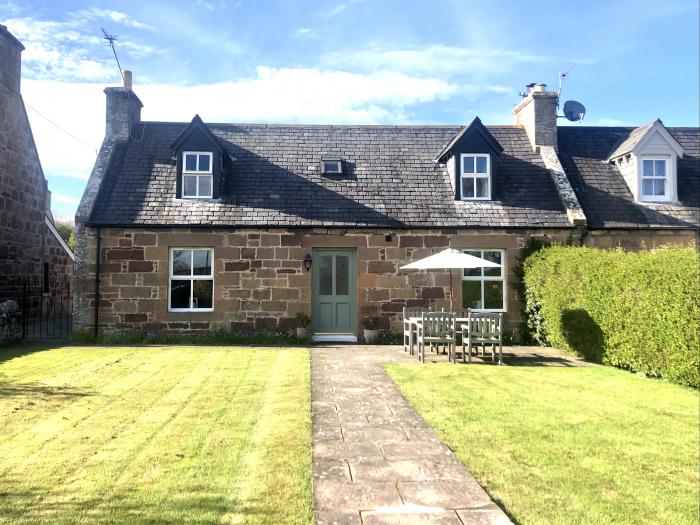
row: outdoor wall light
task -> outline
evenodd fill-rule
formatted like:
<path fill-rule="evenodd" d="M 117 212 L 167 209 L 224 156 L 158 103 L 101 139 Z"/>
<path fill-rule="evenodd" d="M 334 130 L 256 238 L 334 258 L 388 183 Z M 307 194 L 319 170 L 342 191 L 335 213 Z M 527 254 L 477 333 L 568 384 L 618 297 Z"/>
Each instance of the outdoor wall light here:
<path fill-rule="evenodd" d="M 310 253 L 307 253 L 304 258 L 303 260 L 304 268 L 305 268 L 307 272 L 311 269 L 312 263 L 312 258 Z"/>

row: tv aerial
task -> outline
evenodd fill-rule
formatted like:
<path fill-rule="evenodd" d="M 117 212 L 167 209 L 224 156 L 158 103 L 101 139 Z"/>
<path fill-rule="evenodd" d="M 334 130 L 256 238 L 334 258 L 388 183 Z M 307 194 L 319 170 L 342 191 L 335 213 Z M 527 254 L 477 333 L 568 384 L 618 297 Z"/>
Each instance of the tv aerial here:
<path fill-rule="evenodd" d="M 586 111 L 585 106 L 580 102 L 573 100 L 567 100 L 563 106 L 563 111 L 564 115 L 558 115 L 558 118 L 563 117 L 572 122 L 579 122 L 584 119 Z M 558 100 L 560 100 L 563 87 L 567 76 L 569 72 L 575 65 L 574 63 L 570 63 L 564 70 L 559 73 L 559 85 Z M 559 104 L 557 101 L 557 108 Z"/>

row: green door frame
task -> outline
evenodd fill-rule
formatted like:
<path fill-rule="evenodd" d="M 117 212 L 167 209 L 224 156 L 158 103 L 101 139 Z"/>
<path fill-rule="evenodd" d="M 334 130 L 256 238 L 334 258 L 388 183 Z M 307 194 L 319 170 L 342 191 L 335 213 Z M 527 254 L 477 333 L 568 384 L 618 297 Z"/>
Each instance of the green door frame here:
<path fill-rule="evenodd" d="M 314 338 L 318 340 L 357 341 L 356 254 L 355 249 L 329 249 L 319 248 L 313 249 L 312 264 L 312 320 L 314 332 Z"/>

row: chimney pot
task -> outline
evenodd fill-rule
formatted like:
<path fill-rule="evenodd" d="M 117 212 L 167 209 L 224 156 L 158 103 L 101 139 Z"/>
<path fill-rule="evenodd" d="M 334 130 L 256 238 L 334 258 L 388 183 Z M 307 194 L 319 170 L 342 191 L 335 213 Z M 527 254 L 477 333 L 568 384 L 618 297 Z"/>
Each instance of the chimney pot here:
<path fill-rule="evenodd" d="M 123 79 L 124 87 L 128 89 L 132 89 L 132 76 L 133 78 L 132 72 L 128 70 L 124 70 L 123 73 Z"/>
<path fill-rule="evenodd" d="M 536 83 L 533 87 L 533 92 L 540 93 L 544 93 L 546 90 L 547 84 L 543 83 Z"/>

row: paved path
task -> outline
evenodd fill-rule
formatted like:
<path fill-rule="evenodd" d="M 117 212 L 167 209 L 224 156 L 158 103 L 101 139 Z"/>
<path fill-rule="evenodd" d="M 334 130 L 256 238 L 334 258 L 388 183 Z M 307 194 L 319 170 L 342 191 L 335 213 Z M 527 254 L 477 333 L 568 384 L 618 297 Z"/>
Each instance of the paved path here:
<path fill-rule="evenodd" d="M 380 524 L 497 525 L 512 523 L 493 502 L 447 446 L 441 441 L 403 397 L 396 386 L 379 365 L 386 363 L 416 362 L 397 347 L 336 346 L 312 348 L 313 475 L 316 524 L 353 524 L 376 525 Z"/>

